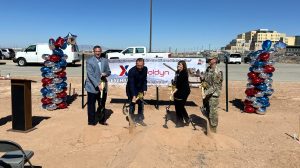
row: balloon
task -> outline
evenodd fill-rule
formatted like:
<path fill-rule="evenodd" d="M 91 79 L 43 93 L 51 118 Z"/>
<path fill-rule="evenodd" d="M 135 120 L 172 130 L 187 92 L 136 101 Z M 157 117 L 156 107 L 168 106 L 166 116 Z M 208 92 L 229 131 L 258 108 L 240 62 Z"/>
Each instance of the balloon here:
<path fill-rule="evenodd" d="M 258 98 L 262 97 L 266 94 L 263 92 L 257 92 L 254 96 Z"/>
<path fill-rule="evenodd" d="M 260 73 L 264 72 L 264 69 L 259 67 L 260 68 L 255 68 L 254 67 L 253 72 Z"/>
<path fill-rule="evenodd" d="M 258 78 L 257 73 L 253 72 L 249 72 L 247 75 L 249 78 L 254 79 L 252 78 L 257 78 L 257 76 Z"/>
<path fill-rule="evenodd" d="M 50 92 L 52 92 L 50 90 L 45 87 L 44 87 L 39 91 L 41 92 L 43 96 L 45 96 Z"/>
<path fill-rule="evenodd" d="M 53 100 L 46 97 L 45 97 L 41 99 L 41 102 L 46 105 L 51 103 L 52 101 Z"/>
<path fill-rule="evenodd" d="M 63 67 L 67 66 L 67 64 L 66 60 L 62 59 L 58 64 L 59 64 L 59 66 Z"/>
<path fill-rule="evenodd" d="M 258 108 L 262 107 L 263 106 L 262 103 L 261 103 L 257 101 L 253 101 L 252 104 L 253 107 Z"/>
<path fill-rule="evenodd" d="M 51 81 L 56 84 L 63 82 L 63 79 L 61 78 L 55 78 Z"/>
<path fill-rule="evenodd" d="M 262 83 L 264 80 L 260 78 L 254 78 L 253 80 L 252 78 L 252 83 L 255 85 Z"/>
<path fill-rule="evenodd" d="M 266 108 L 265 107 L 261 107 L 257 109 L 256 112 L 257 114 L 261 114 L 261 115 L 265 114 L 266 110 Z"/>
<path fill-rule="evenodd" d="M 55 63 L 50 61 L 45 61 L 44 64 L 46 67 L 51 67 L 55 66 Z"/>
<path fill-rule="evenodd" d="M 249 71 L 253 72 L 254 71 L 254 67 L 249 67 Z"/>
<path fill-rule="evenodd" d="M 62 98 L 67 96 L 67 93 L 65 92 L 60 92 L 62 93 L 58 93 L 57 96 L 58 98 Z"/>
<path fill-rule="evenodd" d="M 58 72 L 55 74 L 60 78 L 66 77 L 66 72 L 62 71 Z"/>
<path fill-rule="evenodd" d="M 39 70 L 43 73 L 46 73 L 51 72 L 51 68 L 47 67 L 43 67 Z"/>
<path fill-rule="evenodd" d="M 271 96 L 274 92 L 274 89 L 268 89 L 265 91 L 264 92 L 267 96 Z"/>
<path fill-rule="evenodd" d="M 258 58 L 262 61 L 267 61 L 270 57 L 270 53 L 266 52 L 262 53 L 261 53 Z"/>
<path fill-rule="evenodd" d="M 248 96 L 254 96 L 258 91 L 256 89 L 252 88 L 250 89 L 246 89 L 245 94 Z"/>
<path fill-rule="evenodd" d="M 57 75 L 51 72 L 48 73 L 46 73 L 45 72 L 44 77 L 52 79 L 53 78 Z"/>
<path fill-rule="evenodd" d="M 65 82 L 63 82 L 58 84 L 55 86 L 60 87 L 64 88 L 67 87 L 68 84 Z"/>
<path fill-rule="evenodd" d="M 280 42 L 276 42 L 274 45 L 275 52 L 281 53 L 285 53 L 286 47 L 287 45 L 284 43 L 279 41 Z"/>
<path fill-rule="evenodd" d="M 57 55 L 61 57 L 65 56 L 64 55 L 63 51 L 60 49 L 57 48 L 53 50 L 53 54 L 56 55 Z"/>
<path fill-rule="evenodd" d="M 42 57 L 44 60 L 49 60 L 49 56 L 51 55 L 48 54 L 43 54 Z"/>
<path fill-rule="evenodd" d="M 271 73 L 275 71 L 275 68 L 271 65 L 268 65 L 264 66 L 264 72 L 267 73 Z"/>
<path fill-rule="evenodd" d="M 56 106 L 60 109 L 68 108 L 67 107 L 67 103 L 66 102 L 62 102 Z"/>
<path fill-rule="evenodd" d="M 272 46 L 272 42 L 269 40 L 267 40 L 262 43 L 262 48 L 264 51 L 268 51 L 271 47 Z"/>
<path fill-rule="evenodd" d="M 62 47 L 65 41 L 63 38 L 59 37 L 58 37 L 54 44 L 56 48 L 58 48 Z"/>
<path fill-rule="evenodd" d="M 260 97 L 256 99 L 258 100 L 256 101 L 258 101 L 264 104 L 264 103 L 269 102 L 269 98 L 267 97 Z"/>
<path fill-rule="evenodd" d="M 64 89 L 57 88 L 53 88 L 52 91 L 57 94 L 58 93 L 62 92 L 63 90 Z"/>
<path fill-rule="evenodd" d="M 67 47 L 68 46 L 67 41 L 64 41 L 63 46 L 62 44 L 61 49 L 65 50 Z"/>
<path fill-rule="evenodd" d="M 49 85 L 45 86 L 48 90 L 52 90 L 57 87 L 56 86 L 56 85 L 51 83 L 52 84 L 47 84 Z"/>
<path fill-rule="evenodd" d="M 57 109 L 57 105 L 55 104 L 48 104 L 46 107 L 47 110 L 51 111 Z"/>
<path fill-rule="evenodd" d="M 64 100 L 60 98 L 54 98 L 52 101 L 53 104 L 58 104 L 62 102 Z"/>
<path fill-rule="evenodd" d="M 63 69 L 59 66 L 55 66 L 52 68 L 52 72 L 55 73 L 59 72 Z"/>
<path fill-rule="evenodd" d="M 64 56 L 60 59 L 67 60 L 68 56 L 69 55 L 64 54 Z"/>
<path fill-rule="evenodd" d="M 50 40 L 49 38 L 48 46 L 49 44 L 49 49 L 52 50 L 56 49 L 55 48 L 55 44 L 54 46 L 55 41 L 52 37 Z"/>
<path fill-rule="evenodd" d="M 247 89 L 250 88 L 254 88 L 255 86 L 250 83 L 249 83 L 246 85 Z"/>
<path fill-rule="evenodd" d="M 260 61 L 256 61 L 252 64 L 257 67 L 261 67 L 265 65 L 265 62 Z"/>
<path fill-rule="evenodd" d="M 76 38 L 77 36 L 70 33 L 68 33 L 68 34 L 65 38 L 65 39 L 69 45 L 70 44 L 75 45 L 76 43 Z"/>
<path fill-rule="evenodd" d="M 50 93 L 47 93 L 46 97 L 50 99 L 52 99 L 58 96 L 54 93 L 52 92 L 48 92 Z"/>
<path fill-rule="evenodd" d="M 60 61 L 60 57 L 56 55 L 51 55 L 49 59 L 49 61 L 53 62 L 57 62 Z"/>
<path fill-rule="evenodd" d="M 268 90 L 267 89 L 267 85 L 264 83 L 261 84 L 255 87 L 258 89 L 262 91 Z"/>
<path fill-rule="evenodd" d="M 265 73 L 260 73 L 259 76 L 260 78 L 265 79 L 272 77 L 271 76 L 271 74 Z"/>
<path fill-rule="evenodd" d="M 250 102 L 256 101 L 256 97 L 247 96 L 246 99 L 247 100 L 252 101 Z"/>
<path fill-rule="evenodd" d="M 42 83 L 46 85 L 51 83 L 52 81 L 52 79 L 47 78 L 43 78 L 41 81 Z"/>
<path fill-rule="evenodd" d="M 268 78 L 264 80 L 264 83 L 268 84 L 272 84 L 273 82 L 274 81 L 270 78 Z"/>
<path fill-rule="evenodd" d="M 255 112 L 255 108 L 250 105 L 244 107 L 244 112 L 250 113 L 254 113 Z"/>

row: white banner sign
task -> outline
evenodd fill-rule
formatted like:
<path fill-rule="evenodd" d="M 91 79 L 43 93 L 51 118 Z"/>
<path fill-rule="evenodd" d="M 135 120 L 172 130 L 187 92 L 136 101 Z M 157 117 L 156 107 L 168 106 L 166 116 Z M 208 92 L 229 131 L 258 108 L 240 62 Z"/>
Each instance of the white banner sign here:
<path fill-rule="evenodd" d="M 189 74 L 189 78 L 190 82 L 199 82 L 199 76 L 200 72 L 204 72 L 206 69 L 206 58 L 168 58 L 166 59 L 145 59 L 145 65 L 148 69 L 148 73 L 147 77 L 148 85 L 169 85 L 174 78 L 175 74 L 174 70 L 177 70 L 177 65 L 178 61 L 182 60 L 186 61 Z M 109 84 L 127 84 L 127 78 L 128 72 L 131 68 L 135 66 L 136 59 L 113 59 L 109 60 L 109 64 L 111 71 L 111 76 L 107 79 L 109 79 Z"/>

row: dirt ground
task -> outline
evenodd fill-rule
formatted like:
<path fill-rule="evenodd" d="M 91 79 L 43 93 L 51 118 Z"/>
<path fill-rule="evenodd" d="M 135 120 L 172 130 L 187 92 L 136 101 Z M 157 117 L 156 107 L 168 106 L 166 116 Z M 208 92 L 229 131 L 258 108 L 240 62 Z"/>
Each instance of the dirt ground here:
<path fill-rule="evenodd" d="M 163 168 L 178 167 L 219 167 L 223 168 L 242 167 L 300 167 L 300 143 L 289 136 L 299 132 L 300 102 L 300 83 L 287 83 L 275 81 L 273 85 L 275 92 L 270 100 L 271 105 L 265 115 L 241 113 L 242 101 L 245 97 L 246 82 L 229 82 L 229 112 L 225 112 L 225 88 L 220 99 L 219 116 L 219 125 L 217 134 L 210 133 L 206 134 L 207 128 L 207 120 L 199 110 L 202 103 L 200 90 L 194 87 L 188 99 L 187 111 L 194 119 L 196 126 L 196 130 L 191 126 L 176 129 L 173 121 L 175 117 L 174 106 L 171 107 L 171 119 L 168 123 L 168 129 L 164 128 L 165 105 L 161 106 L 157 111 L 153 105 L 145 105 L 145 121 L 148 125 L 147 127 L 137 126 L 132 134 L 129 134 L 128 123 L 122 113 L 122 99 L 126 100 L 124 86 L 110 86 L 107 107 L 111 113 L 108 120 L 109 126 L 87 126 L 87 109 L 82 109 L 80 96 L 71 103 L 68 109 L 49 111 L 42 109 L 40 100 L 41 78 L 37 77 L 38 82 L 32 84 L 32 106 L 33 122 L 36 129 L 28 133 L 19 133 L 8 131 L 12 126 L 11 118 L 10 81 L 0 80 L 0 139 L 6 139 L 16 141 L 25 149 L 33 150 L 35 154 L 32 159 L 33 165 L 49 168 L 57 167 L 64 168 L 93 168 L 100 167 L 119 168 L 128 167 L 132 168 L 139 167 Z M 72 87 L 81 95 L 81 78 L 69 78 L 68 82 L 72 82 Z M 161 88 L 159 94 L 163 104 L 167 104 L 169 88 Z M 155 88 L 150 86 L 146 99 L 148 100 L 155 99 Z"/>

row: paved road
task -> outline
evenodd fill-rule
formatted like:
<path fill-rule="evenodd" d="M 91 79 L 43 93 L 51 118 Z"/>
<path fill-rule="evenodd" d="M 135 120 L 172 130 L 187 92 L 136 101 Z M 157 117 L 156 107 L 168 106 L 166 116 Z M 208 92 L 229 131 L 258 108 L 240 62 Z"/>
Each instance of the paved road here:
<path fill-rule="evenodd" d="M 5 66 L 0 64 L 0 70 L 2 75 L 7 75 L 5 74 L 10 73 L 12 77 L 13 76 L 19 77 L 22 76 L 40 76 L 41 74 L 40 69 L 41 65 L 32 65 L 24 67 L 20 67 L 16 64 L 9 60 L 2 60 L 1 62 L 6 62 Z M 299 82 L 300 80 L 300 64 L 283 64 L 277 63 L 279 64 L 275 64 L 276 71 L 274 73 L 273 80 L 276 81 L 284 81 Z M 229 64 L 229 73 L 228 71 L 229 76 L 229 80 L 242 81 L 243 81 L 247 80 L 247 74 L 249 70 L 249 65 L 247 64 Z M 80 77 L 81 75 L 81 70 L 82 68 L 79 62 L 76 67 L 68 67 L 67 70 L 67 75 L 70 77 Z M 225 72 L 225 64 L 222 63 L 218 66 Z"/>

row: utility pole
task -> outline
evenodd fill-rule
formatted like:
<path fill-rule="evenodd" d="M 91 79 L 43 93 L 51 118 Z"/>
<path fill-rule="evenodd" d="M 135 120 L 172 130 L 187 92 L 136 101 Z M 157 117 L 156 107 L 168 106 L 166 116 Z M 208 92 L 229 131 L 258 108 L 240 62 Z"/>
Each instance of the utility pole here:
<path fill-rule="evenodd" d="M 152 0 L 150 0 L 150 35 L 149 48 L 149 52 L 152 52 Z"/>

